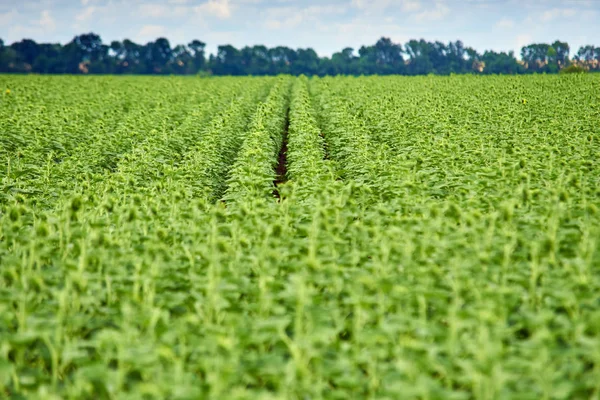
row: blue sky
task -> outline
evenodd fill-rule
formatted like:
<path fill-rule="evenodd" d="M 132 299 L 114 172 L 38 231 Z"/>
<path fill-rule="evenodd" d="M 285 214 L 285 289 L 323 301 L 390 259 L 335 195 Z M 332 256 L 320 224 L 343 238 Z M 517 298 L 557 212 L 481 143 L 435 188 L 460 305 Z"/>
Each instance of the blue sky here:
<path fill-rule="evenodd" d="M 237 47 L 256 44 L 271 46 L 283 45 L 295 48 L 313 47 L 320 55 L 329 55 L 346 47 L 358 49 L 361 45 L 374 43 L 381 36 L 390 37 L 394 42 L 403 43 L 410 39 L 440 40 L 444 42 L 460 39 L 467 45 L 481 51 L 488 49 L 520 52 L 521 46 L 534 42 L 549 42 L 558 39 L 570 42 L 572 55 L 583 44 L 600 44 L 600 0 L 320 0 L 163 0 L 0 0 L 0 37 L 8 44 L 26 37 L 38 41 L 67 43 L 76 34 L 92 31 L 101 35 L 105 42 L 127 38 L 143 43 L 161 36 L 169 39 L 173 45 L 199 39 L 207 43 L 208 52 L 214 52 L 218 44 L 231 44 Z"/>

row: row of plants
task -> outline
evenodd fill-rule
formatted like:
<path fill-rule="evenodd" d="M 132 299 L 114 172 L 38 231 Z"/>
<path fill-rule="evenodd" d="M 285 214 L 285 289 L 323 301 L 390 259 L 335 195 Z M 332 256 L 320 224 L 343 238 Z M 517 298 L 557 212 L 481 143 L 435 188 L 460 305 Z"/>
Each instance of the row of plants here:
<path fill-rule="evenodd" d="M 118 89 L 111 86 L 110 96 L 102 97 L 87 102 L 85 97 L 81 98 L 82 104 L 73 113 L 78 115 L 83 113 L 98 114 L 88 122 L 82 117 L 78 117 L 71 131 L 60 125 L 70 118 L 66 109 L 63 116 L 51 115 L 48 122 L 60 128 L 47 127 L 39 121 L 32 127 L 19 121 L 31 121 L 31 111 L 15 111 L 13 130 L 21 129 L 21 141 L 9 136 L 10 146 L 6 144 L 6 167 L 10 169 L 3 180 L 5 198 L 24 193 L 32 200 L 50 206 L 65 192 L 87 189 L 90 184 L 104 179 L 104 175 L 118 172 L 124 157 L 138 158 L 140 151 L 153 160 L 160 160 L 158 138 L 172 147 L 178 146 L 180 151 L 191 143 L 189 137 L 198 131 L 194 126 L 202 126 L 213 113 L 229 100 L 235 87 L 230 85 L 219 85 L 213 81 L 200 86 L 193 107 L 183 98 L 168 93 L 180 87 L 164 81 L 155 92 L 147 92 L 148 82 L 127 82 Z M 58 109 L 63 99 L 53 102 L 41 95 L 29 106 L 31 110 Z M 20 102 L 28 98 L 27 93 L 17 85 L 10 94 Z M 41 85 L 45 79 L 37 77 Z M 16 78 L 26 82 L 26 77 Z M 223 92 L 218 97 L 213 94 Z M 124 103 L 131 104 L 125 108 Z"/>
<path fill-rule="evenodd" d="M 225 201 L 234 201 L 255 198 L 273 198 L 275 171 L 278 160 L 278 155 L 282 147 L 284 131 L 286 127 L 290 91 L 291 79 L 287 77 L 280 77 L 276 83 L 265 102 L 260 105 L 250 121 L 250 125 L 236 159 L 227 182 L 227 189 L 224 196 Z"/>
<path fill-rule="evenodd" d="M 230 106 L 219 113 L 207 124 L 200 140 L 192 145 L 192 150 L 188 154 L 186 161 L 180 171 L 186 179 L 193 183 L 195 190 L 192 196 L 206 199 L 209 203 L 213 203 L 222 197 L 227 186 L 226 180 L 232 166 L 232 160 L 236 159 L 238 152 L 244 141 L 250 117 L 255 111 L 257 107 L 266 97 L 270 87 L 257 81 L 261 90 L 257 91 L 248 86 L 244 87 L 244 92 L 231 102 Z"/>
<path fill-rule="evenodd" d="M 302 76 L 294 82 L 292 90 L 290 107 L 287 152 L 287 175 L 294 185 L 294 194 L 309 201 L 317 194 L 323 182 L 331 181 L 335 175 L 328 163 L 323 135 L 318 126 L 308 88 L 308 78 Z"/>

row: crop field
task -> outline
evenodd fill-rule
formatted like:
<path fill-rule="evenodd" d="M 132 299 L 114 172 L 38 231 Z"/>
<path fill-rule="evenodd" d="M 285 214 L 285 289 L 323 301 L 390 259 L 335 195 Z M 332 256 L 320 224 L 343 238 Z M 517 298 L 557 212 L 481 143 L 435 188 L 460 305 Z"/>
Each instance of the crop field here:
<path fill-rule="evenodd" d="M 600 75 L 570 75 L 410 77 L 243 77 L 237 78 L 0 76 L 0 398 L 31 399 L 600 399 Z"/>

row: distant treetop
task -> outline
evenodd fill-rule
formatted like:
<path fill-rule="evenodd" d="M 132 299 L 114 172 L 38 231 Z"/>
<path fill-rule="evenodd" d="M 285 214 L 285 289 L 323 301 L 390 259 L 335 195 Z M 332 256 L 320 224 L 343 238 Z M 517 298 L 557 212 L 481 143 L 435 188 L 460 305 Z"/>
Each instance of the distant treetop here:
<path fill-rule="evenodd" d="M 0 73 L 97 74 L 260 75 L 290 74 L 295 75 L 383 75 L 394 74 L 409 75 L 465 73 L 494 74 L 555 73 L 568 66 L 575 66 L 581 71 L 600 71 L 600 48 L 592 45 L 582 46 L 571 59 L 569 44 L 558 40 L 551 44 L 540 43 L 523 46 L 520 61 L 513 52 L 486 51 L 482 54 L 458 41 L 446 44 L 438 41 L 412 40 L 403 45 L 394 43 L 388 38 L 382 37 L 373 45 L 360 47 L 357 55 L 353 48 L 347 47 L 329 57 L 319 57 L 313 49 L 293 49 L 281 46 L 269 48 L 263 45 L 248 46 L 238 49 L 230 45 L 219 45 L 216 55 L 206 57 L 205 43 L 198 40 L 172 47 L 167 38 L 160 38 L 142 45 L 127 39 L 104 44 L 99 34 L 91 33 L 76 36 L 67 44 L 40 43 L 27 39 L 7 45 L 0 38 Z"/>

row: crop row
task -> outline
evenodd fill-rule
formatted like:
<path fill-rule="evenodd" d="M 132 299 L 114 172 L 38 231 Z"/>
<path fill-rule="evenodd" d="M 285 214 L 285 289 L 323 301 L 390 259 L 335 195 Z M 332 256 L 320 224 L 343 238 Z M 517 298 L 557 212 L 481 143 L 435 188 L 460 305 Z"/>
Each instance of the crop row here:
<path fill-rule="evenodd" d="M 275 179 L 275 169 L 278 155 L 283 143 L 283 132 L 286 122 L 286 111 L 289 106 L 289 92 L 291 81 L 287 78 L 280 78 L 264 103 L 260 105 L 253 117 L 236 161 L 232 168 L 231 174 L 227 182 L 228 186 L 224 199 L 230 201 L 257 198 L 268 198 L 273 196 L 273 183 Z"/>
<path fill-rule="evenodd" d="M 241 85 L 222 85 L 210 84 L 199 93 L 205 96 L 192 108 L 187 105 L 189 111 L 185 117 L 180 116 L 180 107 L 188 103 L 171 102 L 171 97 L 158 94 L 154 97 L 145 93 L 145 85 L 119 95 L 126 98 L 138 96 L 143 100 L 112 115 L 99 118 L 90 125 L 82 122 L 80 129 L 88 128 L 87 134 L 77 138 L 70 134 L 59 134 L 53 129 L 42 129 L 34 143 L 11 142 L 16 147 L 7 158 L 6 164 L 11 170 L 4 179 L 4 194 L 9 197 L 21 193 L 49 207 L 68 192 L 87 190 L 92 182 L 103 181 L 105 173 L 121 173 L 128 163 L 127 158 L 140 162 L 139 153 L 153 162 L 177 162 L 169 159 L 169 152 L 175 150 L 180 154 L 193 142 L 198 139 L 200 130 L 210 116 L 234 95 L 233 90 L 241 91 Z M 60 154 L 46 146 L 50 143 L 59 143 L 68 142 L 68 146 Z M 100 108 L 106 105 L 96 102 L 81 106 L 85 111 Z M 23 132 L 22 137 L 29 138 L 29 134 Z M 153 169 L 145 169 L 145 173 L 151 173 Z"/>
<path fill-rule="evenodd" d="M 332 181 L 333 173 L 326 160 L 325 143 L 317 122 L 308 89 L 308 78 L 302 77 L 294 82 L 291 96 L 289 134 L 288 132 L 287 175 L 295 185 L 297 194 L 308 199 L 314 197 L 323 182 Z"/>

